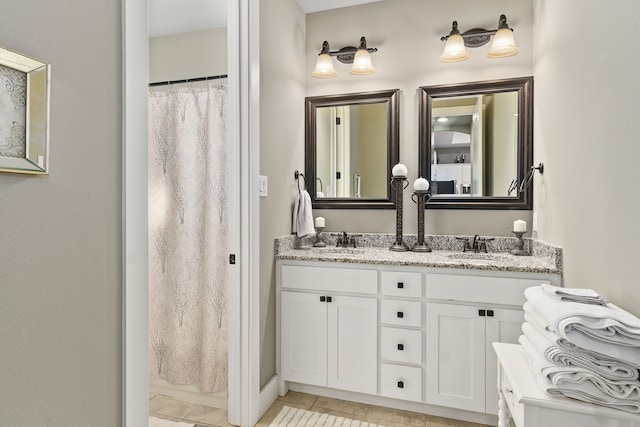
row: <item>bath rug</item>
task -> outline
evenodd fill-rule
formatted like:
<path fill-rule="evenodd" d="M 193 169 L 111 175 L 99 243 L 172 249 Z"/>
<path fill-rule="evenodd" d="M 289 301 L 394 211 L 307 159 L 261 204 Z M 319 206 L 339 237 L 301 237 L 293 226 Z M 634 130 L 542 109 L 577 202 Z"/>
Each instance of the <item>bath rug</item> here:
<path fill-rule="evenodd" d="M 149 427 L 198 427 L 198 424 L 181 422 L 167 420 L 154 417 L 149 417 Z"/>
<path fill-rule="evenodd" d="M 269 427 L 382 427 L 377 424 L 340 417 L 337 416 L 284 406 L 283 408 L 273 421 L 271 422 Z"/>

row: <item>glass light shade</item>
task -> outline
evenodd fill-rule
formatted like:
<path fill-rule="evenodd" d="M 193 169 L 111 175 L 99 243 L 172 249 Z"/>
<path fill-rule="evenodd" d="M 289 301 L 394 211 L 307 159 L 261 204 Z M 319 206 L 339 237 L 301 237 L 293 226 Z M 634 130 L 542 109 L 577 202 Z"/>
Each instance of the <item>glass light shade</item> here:
<path fill-rule="evenodd" d="M 337 75 L 336 71 L 335 71 L 331 57 L 329 54 L 319 54 L 317 60 L 315 69 L 312 73 L 312 76 L 318 78 L 329 78 L 336 77 Z"/>
<path fill-rule="evenodd" d="M 375 69 L 372 64 L 371 59 L 369 52 L 365 49 L 358 49 L 354 57 L 354 59 L 351 69 L 350 67 L 350 74 L 361 75 L 371 74 L 375 72 Z"/>
<path fill-rule="evenodd" d="M 490 49 L 487 55 L 490 58 L 498 58 L 511 56 L 517 54 L 519 50 L 515 43 L 513 32 L 508 28 L 502 28 L 497 31 L 493 38 L 493 41 Z"/>
<path fill-rule="evenodd" d="M 468 59 L 469 55 L 466 50 L 463 37 L 459 34 L 451 34 L 447 39 L 443 53 L 440 57 L 440 61 L 445 62 L 451 62 L 462 61 Z"/>

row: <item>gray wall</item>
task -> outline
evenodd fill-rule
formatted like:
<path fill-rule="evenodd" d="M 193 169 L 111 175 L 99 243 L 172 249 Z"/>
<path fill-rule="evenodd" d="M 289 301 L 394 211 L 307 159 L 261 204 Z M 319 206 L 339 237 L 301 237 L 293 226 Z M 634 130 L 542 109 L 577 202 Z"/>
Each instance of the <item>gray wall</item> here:
<path fill-rule="evenodd" d="M 640 255 L 640 232 L 637 225 L 640 197 L 637 174 L 640 152 L 637 125 L 640 114 L 640 56 L 628 54 L 637 51 L 637 37 L 632 33 L 640 15 L 640 4 L 634 0 L 622 0 L 607 3 L 594 1 L 570 0 L 560 2 L 536 0 L 535 5 L 535 146 L 535 163 L 542 161 L 545 165 L 544 175 L 535 177 L 534 210 L 539 216 L 539 238 L 563 246 L 566 286 L 592 288 L 636 315 L 640 315 L 640 294 L 637 265 Z M 613 42 L 591 31 L 596 26 L 603 28 L 617 28 L 619 33 Z M 573 31 L 567 31 L 564 26 L 568 21 L 577 24 Z"/>
<path fill-rule="evenodd" d="M 119 426 L 121 420 L 122 334 L 121 165 L 122 141 L 121 118 L 121 2 L 21 0 L 3 0 L 0 44 L 52 64 L 51 79 L 50 175 L 41 177 L 0 173 L 0 381 L 0 424 L 8 426 Z"/>
<path fill-rule="evenodd" d="M 291 233 L 291 216 L 292 196 L 297 189 L 293 180 L 294 170 L 304 171 L 304 96 L 305 72 L 303 59 L 305 54 L 305 15 L 295 0 L 273 0 L 266 6 L 260 8 L 260 107 L 260 173 L 269 177 L 269 196 L 260 201 L 260 326 L 261 364 L 260 381 L 263 386 L 275 373 L 275 275 L 273 253 L 273 238 Z"/>

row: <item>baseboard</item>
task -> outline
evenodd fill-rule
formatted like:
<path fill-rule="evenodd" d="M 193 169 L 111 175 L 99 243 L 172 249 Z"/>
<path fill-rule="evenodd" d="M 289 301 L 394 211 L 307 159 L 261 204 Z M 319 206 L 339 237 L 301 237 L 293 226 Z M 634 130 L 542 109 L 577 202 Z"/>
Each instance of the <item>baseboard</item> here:
<path fill-rule="evenodd" d="M 266 383 L 260 391 L 259 398 L 259 415 L 258 419 L 260 419 L 278 397 L 279 385 L 279 378 L 277 374 L 276 374 Z"/>

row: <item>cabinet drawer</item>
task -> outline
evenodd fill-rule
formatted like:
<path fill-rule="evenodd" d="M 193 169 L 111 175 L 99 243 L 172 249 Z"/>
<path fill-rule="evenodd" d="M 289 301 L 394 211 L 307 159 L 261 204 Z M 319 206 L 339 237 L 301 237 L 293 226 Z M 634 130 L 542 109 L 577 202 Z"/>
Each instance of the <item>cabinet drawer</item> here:
<path fill-rule="evenodd" d="M 387 296 L 410 297 L 420 298 L 422 295 L 422 278 L 421 273 L 411 272 L 382 271 L 381 274 L 381 294 Z"/>
<path fill-rule="evenodd" d="M 498 304 L 522 306 L 526 300 L 524 296 L 524 289 L 533 286 L 538 286 L 542 283 L 550 283 L 549 279 L 542 279 L 479 276 L 426 273 L 426 297 L 430 299 L 437 299 L 474 302 L 486 304 Z"/>
<path fill-rule="evenodd" d="M 381 327 L 381 341 L 380 346 L 381 350 L 381 358 L 387 360 L 398 362 L 417 364 L 421 364 L 422 358 L 422 332 L 419 330 L 413 330 L 385 327 Z"/>
<path fill-rule="evenodd" d="M 387 324 L 416 327 L 421 327 L 421 313 L 422 315 L 421 302 L 417 301 L 392 300 L 388 299 L 383 299 L 381 302 L 381 323 Z"/>
<path fill-rule="evenodd" d="M 367 294 L 377 294 L 377 271 L 373 270 L 341 268 L 302 266 L 283 265 L 281 269 L 281 286 L 285 289 L 290 288 L 310 290 L 319 290 L 325 292 L 337 292 Z"/>
<path fill-rule="evenodd" d="M 381 364 L 381 369 L 380 390 L 382 396 L 413 401 L 421 401 L 422 379 L 422 369 L 419 367 L 415 367 L 387 364 Z"/>

